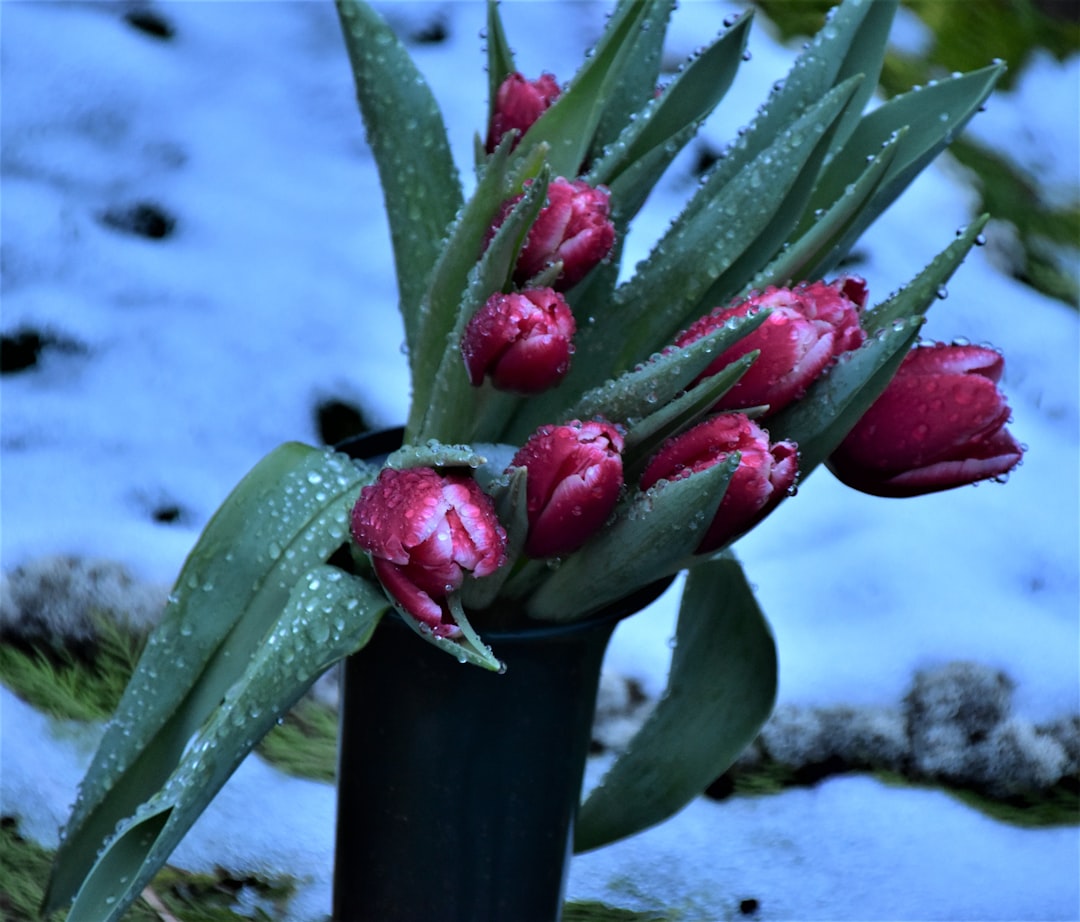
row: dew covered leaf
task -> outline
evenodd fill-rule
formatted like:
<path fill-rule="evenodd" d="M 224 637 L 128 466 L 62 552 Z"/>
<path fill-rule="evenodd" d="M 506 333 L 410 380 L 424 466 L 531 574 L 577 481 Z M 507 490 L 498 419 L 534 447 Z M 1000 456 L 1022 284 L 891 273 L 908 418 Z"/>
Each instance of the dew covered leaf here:
<path fill-rule="evenodd" d="M 524 158 L 535 144 L 544 143 L 549 147 L 548 162 L 555 177 L 576 178 L 592 143 L 604 109 L 605 102 L 620 84 L 626 68 L 633 66 L 632 54 L 634 38 L 650 11 L 650 4 L 645 2 L 622 3 L 617 7 L 594 50 L 571 80 L 566 90 L 530 127 L 515 153 L 515 158 Z"/>
<path fill-rule="evenodd" d="M 687 346 L 659 353 L 638 367 L 586 393 L 565 414 L 565 420 L 602 417 L 610 422 L 625 424 L 652 414 L 687 388 L 718 356 L 761 325 L 770 313 L 767 309 L 733 319 Z"/>
<path fill-rule="evenodd" d="M 575 852 L 590 850 L 635 833 L 670 817 L 697 796 L 732 764 L 741 751 L 750 744 L 772 711 L 777 687 L 777 660 L 774 639 L 737 560 L 729 554 L 695 566 L 690 572 L 682 598 L 667 689 L 648 719 L 582 806 L 575 826 Z"/>
<path fill-rule="evenodd" d="M 825 264 L 835 264 L 869 225 L 888 207 L 923 169 L 944 149 L 984 103 L 1006 68 L 1000 63 L 895 97 L 862 118 L 844 147 L 825 172 L 810 208 L 826 207 L 857 177 L 862 165 L 881 151 L 884 145 L 895 139 L 897 149 L 880 184 L 838 241 Z"/>
<path fill-rule="evenodd" d="M 376 159 L 389 222 L 399 288 L 400 306 L 414 381 L 423 373 L 415 355 L 425 320 L 419 305 L 440 251 L 442 240 L 463 202 L 463 193 L 440 110 L 431 91 L 401 42 L 382 18 L 364 0 L 336 0 L 368 142 Z"/>
<path fill-rule="evenodd" d="M 458 322 L 458 312 L 471 275 L 483 251 L 485 238 L 503 202 L 510 197 L 511 176 L 508 169 L 508 160 L 512 138 L 507 136 L 486 161 L 475 190 L 456 217 L 449 231 L 418 307 L 423 326 L 410 349 L 411 378 L 413 389 L 410 414 L 405 434 L 405 442 L 416 442 L 430 401 L 437 398 L 431 370 L 437 367 L 446 348 L 447 340 Z"/>
<path fill-rule="evenodd" d="M 612 522 L 560 564 L 526 600 L 527 613 L 536 619 L 561 622 L 576 620 L 651 583 L 677 573 L 687 563 L 705 535 L 741 458 L 735 451 L 726 460 L 674 481 L 662 481 L 645 492 L 637 492 L 621 506 Z"/>
<path fill-rule="evenodd" d="M 208 804 L 252 749 L 329 666 L 364 646 L 391 603 L 377 586 L 328 565 L 319 565 L 300 578 L 262 644 L 244 662 L 245 668 L 208 716 L 159 790 L 128 817 L 122 818 L 87 875 L 67 916 L 68 922 L 115 922 L 133 903 Z"/>
<path fill-rule="evenodd" d="M 647 102 L 590 170 L 589 181 L 618 187 L 620 213 L 627 218 L 639 209 L 647 194 L 673 159 L 727 92 L 738 69 L 748 36 L 751 14 L 747 13 L 703 51 L 694 57 L 687 66 L 656 99 L 646 96 Z M 630 168 L 651 154 L 648 171 L 636 171 L 633 184 L 617 185 L 617 180 Z"/>
<path fill-rule="evenodd" d="M 160 625 L 152 634 L 84 780 L 55 863 L 46 901 L 53 908 L 71 900 L 102 842 L 111 835 L 118 822 L 155 794 L 176 766 L 187 743 L 219 705 L 276 622 L 301 574 L 323 561 L 346 541 L 349 513 L 363 485 L 372 481 L 378 471 L 331 451 L 288 442 L 266 457 L 239 483 L 207 525 L 182 568 Z"/>

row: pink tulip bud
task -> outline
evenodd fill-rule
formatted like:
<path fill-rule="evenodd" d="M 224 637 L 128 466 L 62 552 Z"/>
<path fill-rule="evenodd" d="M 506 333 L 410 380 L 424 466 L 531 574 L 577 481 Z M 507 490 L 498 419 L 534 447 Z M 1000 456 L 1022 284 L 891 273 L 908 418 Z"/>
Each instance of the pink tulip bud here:
<path fill-rule="evenodd" d="M 537 288 L 509 294 L 495 293 L 473 316 L 466 327 L 461 344 L 461 350 L 472 384 L 479 387 L 485 375 L 491 375 L 492 384 L 498 389 L 526 394 L 539 393 L 555 385 L 566 373 L 569 367 L 575 324 L 571 310 L 563 297 L 550 288 Z"/>
<path fill-rule="evenodd" d="M 706 370 L 700 378 L 711 376 L 751 351 L 760 350 L 759 357 L 739 381 L 716 405 L 716 409 L 732 409 L 768 405 L 770 416 L 803 396 L 809 385 L 842 353 L 858 347 L 866 337 L 860 326 L 858 313 L 866 303 L 867 291 L 865 281 L 852 275 L 829 283 L 817 282 L 788 289 L 771 287 L 735 305 L 716 309 L 696 322 L 676 339 L 676 346 L 686 346 L 720 327 L 729 320 L 763 308 L 771 308 L 771 313 L 762 325 L 725 351 Z"/>
<path fill-rule="evenodd" d="M 555 77 L 549 73 L 544 73 L 536 81 L 529 81 L 519 73 L 515 72 L 507 76 L 497 90 L 495 103 L 486 143 L 486 152 L 492 153 L 506 132 L 517 129 L 523 136 L 530 126 L 559 98 L 560 88 Z M 516 148 L 520 137 L 513 143 Z"/>
<path fill-rule="evenodd" d="M 794 442 L 784 441 L 770 445 L 767 432 L 743 414 L 723 413 L 711 418 L 665 443 L 648 464 L 640 481 L 640 488 L 645 491 L 661 480 L 676 480 L 704 470 L 724 461 L 735 451 L 740 452 L 740 461 L 714 518 L 697 550 L 704 553 L 720 548 L 738 535 L 746 531 L 772 509 L 794 485 L 798 466 L 797 447 Z"/>
<path fill-rule="evenodd" d="M 623 439 L 615 427 L 603 421 L 584 422 L 574 421 L 566 425 L 541 427 L 515 455 L 511 466 L 527 468 L 527 507 L 529 530 L 524 549 L 530 557 L 551 557 L 568 553 L 580 547 L 602 526 L 614 510 L 623 482 L 622 458 Z"/>
<path fill-rule="evenodd" d="M 996 385 L 1004 370 L 1003 356 L 991 349 L 967 345 L 937 345 L 916 347 L 908 354 L 884 392 L 861 418 L 830 459 L 830 467 L 842 482 L 860 491 L 880 496 L 897 497 L 920 495 L 1005 475 L 1021 461 L 1023 449 L 1005 428 L 1011 412 Z"/>
<path fill-rule="evenodd" d="M 370 554 L 376 574 L 387 591 L 410 614 L 442 637 L 456 636 L 459 632 L 444 603 L 449 594 L 460 588 L 467 571 L 478 577 L 490 575 L 505 562 L 507 539 L 490 499 L 470 477 L 455 474 L 441 475 L 431 468 L 396 469 L 383 469 L 375 483 L 364 488 L 352 512 L 351 532 L 358 545 Z"/>
<path fill-rule="evenodd" d="M 561 291 L 570 288 L 609 255 L 615 240 L 614 226 L 609 218 L 610 204 L 608 191 L 602 187 L 595 188 L 580 180 L 570 181 L 556 177 L 548 186 L 548 200 L 530 230 L 519 256 L 514 275 L 515 283 L 522 285 L 554 262 L 561 261 L 564 268 L 553 286 Z M 491 233 L 497 228 L 513 206 L 520 200 L 519 196 L 504 203 L 500 213 L 495 219 Z"/>

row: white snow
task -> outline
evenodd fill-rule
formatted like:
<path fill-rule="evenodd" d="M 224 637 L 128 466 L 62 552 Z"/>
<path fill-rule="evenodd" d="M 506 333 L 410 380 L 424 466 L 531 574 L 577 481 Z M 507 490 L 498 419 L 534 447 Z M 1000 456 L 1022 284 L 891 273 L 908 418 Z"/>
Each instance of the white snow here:
<path fill-rule="evenodd" d="M 331 3 L 161 3 L 152 7 L 175 26 L 175 38 L 163 42 L 125 24 L 120 3 L 3 4 L 3 332 L 43 329 L 78 348 L 47 351 L 39 368 L 2 378 L 2 563 L 5 570 L 43 554 L 68 553 L 121 560 L 146 579 L 169 583 L 208 517 L 246 470 L 281 441 L 315 439 L 314 406 L 329 396 L 357 402 L 377 425 L 402 421 L 408 397 L 392 262 L 374 163 L 365 146 L 348 67 Z M 931 314 L 928 337 L 992 342 L 1004 351 L 1014 434 L 1029 446 L 1024 465 L 1009 481 L 907 501 L 879 500 L 849 491 L 822 471 L 738 548 L 780 642 L 782 703 L 894 704 L 922 665 L 967 658 L 1001 668 L 1017 681 L 1017 713 L 1036 721 L 1075 713 L 1079 705 L 1078 314 L 1005 277 L 976 249 Z M 846 778 L 768 798 L 695 803 L 665 825 L 573 862 L 569 896 L 680 910 L 688 921 L 735 917 L 740 898 L 760 899 L 759 919 L 1080 919 L 1078 830 L 1018 830 L 987 819 L 939 792 L 888 788 L 866 778 Z M 291 780 L 249 758 L 175 855 L 180 864 L 275 868 L 310 880 L 294 907 L 297 919 L 328 913 L 334 794 L 329 786 Z M 1077 195 L 1077 62 L 1037 57 L 1011 93 L 996 96 L 972 130 L 1046 181 L 1046 196 Z M 52 845 L 89 756 L 87 741 L 48 723 L 4 689 L 2 699 L 0 801 L 30 835 Z M 943 161 L 929 170 L 858 245 L 873 297 L 883 297 L 917 271 L 974 215 L 970 176 Z M 383 3 L 379 7 L 407 34 L 439 17 L 450 33 L 445 43 L 411 46 L 445 111 L 453 147 L 465 177 L 486 104 L 481 3 Z M 602 3 L 505 2 L 502 9 L 523 70 L 569 77 L 604 23 Z M 667 665 L 675 602 L 671 594 L 618 629 L 607 664 L 659 691 Z M 737 85 L 705 136 L 718 145 L 749 117 L 796 52 L 776 45 L 759 23 Z M 677 61 L 718 31 L 730 4 L 683 2 L 672 28 L 669 58 Z M 102 211 L 152 201 L 176 218 L 176 233 L 161 242 L 120 234 L 99 221 Z M 694 187 L 680 160 L 649 208 L 626 259 L 631 266 Z M 151 512 L 170 502 L 182 509 L 178 523 L 157 523 Z M 897 43 L 917 41 L 918 28 L 902 19 Z"/>

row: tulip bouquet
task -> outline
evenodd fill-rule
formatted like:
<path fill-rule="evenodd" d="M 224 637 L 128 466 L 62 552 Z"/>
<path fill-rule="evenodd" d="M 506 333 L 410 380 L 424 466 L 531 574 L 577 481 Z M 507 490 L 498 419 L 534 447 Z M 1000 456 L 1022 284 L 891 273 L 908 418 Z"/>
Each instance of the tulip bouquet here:
<path fill-rule="evenodd" d="M 396 262 L 412 389 L 411 410 L 397 449 L 374 461 L 298 444 L 287 444 L 262 460 L 226 501 L 193 549 L 82 788 L 49 885 L 49 907 L 75 900 L 69 919 L 117 919 L 241 760 L 324 669 L 366 646 L 385 615 L 403 620 L 424 644 L 485 670 L 503 669 L 495 632 L 585 621 L 686 570 L 669 691 L 580 813 L 576 844 L 585 849 L 631 833 L 674 813 L 731 763 L 769 715 L 777 681 L 774 644 L 730 547 L 824 464 L 854 489 L 884 496 L 910 496 L 1004 475 L 1020 461 L 1021 448 L 1007 431 L 1008 409 L 997 387 L 1003 358 L 990 348 L 919 342 L 925 312 L 980 234 L 985 218 L 960 231 L 905 288 L 873 304 L 864 280 L 837 270 L 855 240 L 984 103 L 1001 65 L 940 81 L 865 112 L 881 66 L 895 0 L 845 0 L 714 166 L 644 261 L 625 271 L 620 259 L 627 231 L 655 184 L 727 91 L 743 56 L 751 16 L 739 16 L 666 83 L 658 63 L 673 0 L 620 0 L 592 54 L 568 83 L 518 74 L 496 5 L 489 4 L 487 42 L 490 101 L 485 134 L 476 138 L 475 191 L 466 199 L 433 95 L 390 28 L 362 0 L 337 0 L 363 117 L 382 180 Z"/>

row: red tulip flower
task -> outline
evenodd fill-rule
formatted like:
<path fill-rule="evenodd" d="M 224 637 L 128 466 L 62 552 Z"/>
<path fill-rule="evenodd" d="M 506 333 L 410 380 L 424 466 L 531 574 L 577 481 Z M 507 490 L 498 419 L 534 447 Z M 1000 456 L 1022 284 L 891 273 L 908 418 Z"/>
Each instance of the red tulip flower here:
<path fill-rule="evenodd" d="M 1004 358 L 994 350 L 976 346 L 939 344 L 917 347 L 905 357 L 894 378 L 829 459 L 829 466 L 842 482 L 865 493 L 890 497 L 904 497 L 934 492 L 1005 475 L 1021 461 L 1023 449 L 1005 428 L 1011 412 L 997 386 L 1004 369 Z"/>
<path fill-rule="evenodd" d="M 382 585 L 401 607 L 439 636 L 452 637 L 460 633 L 443 603 L 450 594 L 460 588 L 467 572 L 479 578 L 491 574 L 505 562 L 507 539 L 490 499 L 470 477 L 455 474 L 441 475 L 429 467 L 401 470 L 383 469 L 375 483 L 364 488 L 352 512 L 351 532 L 358 545 L 371 555 L 373 566 Z"/>
<path fill-rule="evenodd" d="M 515 455 L 511 466 L 527 468 L 527 508 L 529 528 L 524 550 L 530 557 L 551 557 L 568 553 L 580 547 L 604 524 L 613 511 L 623 484 L 622 450 L 624 441 L 615 426 L 601 421 L 583 422 L 574 421 L 566 425 L 541 427 Z"/>
<path fill-rule="evenodd" d="M 561 291 L 570 288 L 609 255 L 615 240 L 614 226 L 609 217 L 610 210 L 609 193 L 605 188 L 595 188 L 580 180 L 574 181 L 557 178 L 550 182 L 547 192 L 548 199 L 531 228 L 519 256 L 514 275 L 515 283 L 522 285 L 556 261 L 562 261 L 563 269 L 553 286 Z M 494 223 L 491 233 L 501 224 L 505 216 L 522 197 L 518 196 L 504 203 Z"/>
<path fill-rule="evenodd" d="M 555 77 L 549 73 L 544 73 L 536 81 L 530 81 L 516 71 L 507 76 L 497 90 L 494 108 L 487 136 L 486 151 L 492 153 L 506 132 L 517 129 L 523 136 L 528 129 L 558 98 L 561 91 Z M 514 143 L 515 148 L 520 137 Z"/>
<path fill-rule="evenodd" d="M 743 414 L 723 413 L 713 417 L 665 443 L 648 464 L 640 481 L 641 490 L 647 490 L 661 480 L 676 480 L 704 470 L 724 461 L 734 452 L 740 452 L 740 461 L 714 518 L 697 550 L 704 553 L 720 548 L 748 529 L 772 509 L 794 485 L 798 466 L 797 447 L 794 442 L 784 441 L 770 445 L 767 432 Z"/>
<path fill-rule="evenodd" d="M 852 276 L 838 279 L 832 283 L 816 282 L 789 289 L 772 287 L 735 305 L 716 309 L 696 322 L 676 339 L 675 346 L 686 346 L 722 326 L 729 320 L 763 308 L 771 308 L 771 313 L 762 325 L 725 351 L 708 367 L 701 377 L 709 377 L 751 351 L 760 350 L 760 355 L 738 382 L 717 404 L 716 409 L 734 409 L 768 405 L 770 415 L 802 397 L 809 385 L 842 353 L 857 348 L 866 337 L 859 323 L 859 313 L 867 299 L 866 283 L 860 278 Z"/>
<path fill-rule="evenodd" d="M 555 385 L 566 373 L 569 367 L 575 324 L 572 312 L 562 295 L 549 288 L 524 289 L 519 293 L 493 295 L 470 319 L 461 341 L 461 350 L 472 384 L 478 387 L 487 374 L 497 389 L 526 394 L 539 393 Z"/>

